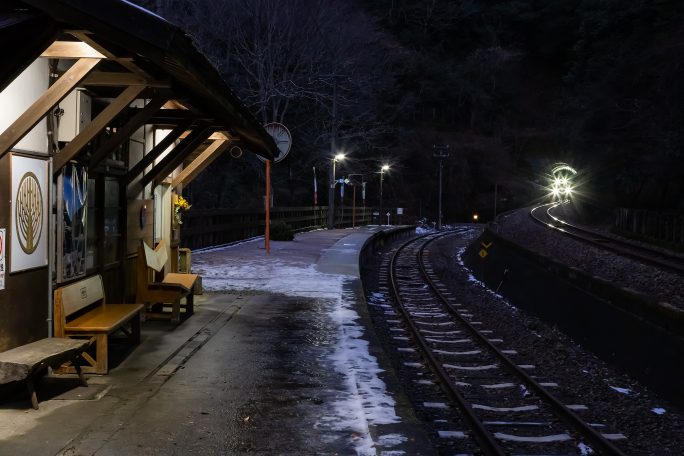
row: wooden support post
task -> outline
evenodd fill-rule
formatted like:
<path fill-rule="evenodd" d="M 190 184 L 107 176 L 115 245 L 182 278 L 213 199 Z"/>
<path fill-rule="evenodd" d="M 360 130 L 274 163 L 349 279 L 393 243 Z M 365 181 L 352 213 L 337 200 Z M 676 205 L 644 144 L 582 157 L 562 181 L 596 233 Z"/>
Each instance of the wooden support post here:
<path fill-rule="evenodd" d="M 145 86 L 140 85 L 138 86 L 129 86 L 115 99 L 94 119 L 71 141 L 59 153 L 55 155 L 53 163 L 53 174 L 57 175 L 68 161 L 75 157 L 78 152 L 102 130 L 124 109 L 144 90 Z"/>
<path fill-rule="evenodd" d="M 34 382 L 34 376 L 30 376 L 26 381 L 27 388 L 30 398 L 33 409 L 38 410 L 39 406 L 36 392 Z"/>
<path fill-rule="evenodd" d="M 270 254 L 270 210 L 271 188 L 271 161 L 266 159 L 266 185 L 265 218 L 265 249 L 267 254 Z"/>
<path fill-rule="evenodd" d="M 352 220 L 352 228 L 355 228 L 356 214 L 356 204 L 355 206 L 356 198 L 356 185 L 352 184 L 353 188 L 353 201 Z"/>
<path fill-rule="evenodd" d="M 205 169 L 210 164 L 225 150 L 229 143 L 229 141 L 218 139 L 212 142 L 201 154 L 186 167 L 173 179 L 172 188 L 175 188 L 182 184 L 186 184 L 190 182 Z"/>
<path fill-rule="evenodd" d="M 93 69 L 101 59 L 85 58 L 79 60 L 51 86 L 11 125 L 0 136 L 0 158 L 3 156 L 23 138 L 52 108 L 69 94 Z"/>
<path fill-rule="evenodd" d="M 118 129 L 115 135 L 113 136 L 97 149 L 90 158 L 88 165 L 90 169 L 93 169 L 115 149 L 129 139 L 131 135 L 148 121 L 161 107 L 168 99 L 162 97 L 153 99 L 142 109 L 130 118 L 126 124 L 122 128 Z"/>
<path fill-rule="evenodd" d="M 87 387 L 88 385 L 87 381 L 84 375 L 83 371 L 81 367 L 78 363 L 78 357 L 73 361 L 73 365 L 77 374 L 78 375 L 81 386 Z"/>

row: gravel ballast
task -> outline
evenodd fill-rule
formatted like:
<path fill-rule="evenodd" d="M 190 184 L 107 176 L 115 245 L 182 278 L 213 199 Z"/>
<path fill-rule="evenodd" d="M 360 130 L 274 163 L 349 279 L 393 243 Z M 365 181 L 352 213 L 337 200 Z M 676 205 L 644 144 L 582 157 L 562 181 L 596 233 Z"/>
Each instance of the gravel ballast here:
<path fill-rule="evenodd" d="M 465 235 L 451 236 L 435 242 L 430 249 L 429 259 L 439 277 L 484 325 L 506 341 L 506 347 L 518 351 L 521 361 L 536 365 L 540 376 L 556 378 L 561 386 L 563 397 L 572 403 L 585 404 L 589 409 L 588 416 L 593 422 L 602 423 L 628 437 L 615 443 L 627 454 L 648 455 L 684 455 L 684 414 L 674 406 L 663 400 L 629 377 L 584 349 L 558 330 L 516 308 L 477 281 L 462 263 L 460 256 L 467 245 L 479 236 L 481 229 L 473 229 Z M 529 240 L 558 249 L 556 239 L 541 239 L 544 230 L 537 231 L 535 226 L 527 226 L 526 220 L 513 217 L 518 227 L 501 225 L 499 232 L 511 231 L 523 231 L 530 236 Z M 396 351 L 391 335 L 385 333 L 386 327 L 376 324 L 376 330 L 391 357 Z M 385 318 L 382 314 L 370 309 L 375 323 Z M 404 386 L 410 396 L 412 384 Z M 373 283 L 366 283 L 367 289 L 374 289 Z M 364 280 L 373 281 L 371 272 Z M 397 358 L 395 366 L 402 364 Z"/>
<path fill-rule="evenodd" d="M 481 284 L 473 281 L 471 273 L 461 262 L 460 255 L 467 243 L 453 238 L 437 242 L 430 250 L 432 263 L 443 281 L 453 287 L 456 294 L 464 287 L 479 288 L 479 292 L 472 289 L 466 294 L 474 297 L 469 302 L 477 312 L 478 319 L 502 337 L 508 347 L 518 351 L 525 360 L 537 366 L 537 374 L 543 377 L 554 377 L 558 379 L 564 395 L 576 398 L 577 402 L 588 406 L 592 417 L 627 436 L 627 440 L 616 442 L 627 454 L 652 455 L 684 455 L 684 416 L 680 410 L 653 394 L 638 383 L 584 349 L 558 330 L 514 307 L 510 303 Z M 471 239 L 476 238 L 479 232 L 473 230 Z M 665 413 L 660 416 L 656 413 L 664 408 Z"/>
<path fill-rule="evenodd" d="M 594 276 L 600 277 L 621 287 L 631 289 L 643 294 L 654 296 L 660 301 L 684 309 L 684 280 L 681 275 L 619 255 L 568 237 L 556 231 L 551 230 L 533 221 L 529 214 L 529 208 L 510 213 L 498 219 L 496 230 L 498 234 L 530 250 L 555 259 L 569 266 L 578 268 Z"/>

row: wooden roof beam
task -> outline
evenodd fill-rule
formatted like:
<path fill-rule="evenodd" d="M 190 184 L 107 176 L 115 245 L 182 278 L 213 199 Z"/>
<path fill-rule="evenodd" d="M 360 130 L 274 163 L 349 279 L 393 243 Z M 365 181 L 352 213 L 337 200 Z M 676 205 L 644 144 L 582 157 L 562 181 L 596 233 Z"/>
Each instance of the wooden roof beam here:
<path fill-rule="evenodd" d="M 117 87 L 135 85 L 144 85 L 150 88 L 170 88 L 172 84 L 168 81 L 151 80 L 137 73 L 113 72 L 101 72 L 97 71 L 90 74 L 81 84 L 85 86 L 110 86 Z"/>
<path fill-rule="evenodd" d="M 145 89 L 144 85 L 128 86 L 117 98 L 116 98 L 71 141 L 57 154 L 54 156 L 53 167 L 53 174 L 57 175 L 60 170 L 67 162 L 75 157 L 77 153 L 101 131 L 123 110 L 127 108 L 134 99 Z"/>
<path fill-rule="evenodd" d="M 192 120 L 186 120 L 185 122 L 179 125 L 170 132 L 149 152 L 137 163 L 129 171 L 126 175 L 124 181 L 127 186 L 129 184 L 143 172 L 143 170 L 153 163 L 163 152 L 169 148 L 192 123 Z M 134 195 L 138 192 L 133 192 L 132 195 Z M 128 196 L 131 196 L 130 191 Z"/>
<path fill-rule="evenodd" d="M 89 58 L 84 58 L 78 60 L 51 86 L 13 123 L 0 135 L 0 158 L 3 156 L 23 138 L 53 107 L 67 96 L 93 69 L 101 59 Z"/>
<path fill-rule="evenodd" d="M 213 140 L 230 140 L 234 139 L 222 132 L 218 131 L 213 133 L 206 139 Z M 192 131 L 188 130 L 181 134 L 180 138 L 183 139 L 187 137 L 191 132 Z"/>
<path fill-rule="evenodd" d="M 156 184 L 168 176 L 182 161 L 186 157 L 200 146 L 213 131 L 212 128 L 204 124 L 195 129 L 192 134 L 184 139 L 165 157 L 149 172 L 143 176 L 140 180 L 129 187 L 128 192 L 129 197 L 140 193 L 145 186 L 154 181 Z"/>
<path fill-rule="evenodd" d="M 94 168 L 111 153 L 114 149 L 118 147 L 130 138 L 132 134 L 145 124 L 161 107 L 168 99 L 164 97 L 158 97 L 150 101 L 145 107 L 141 109 L 128 120 L 124 126 L 118 129 L 116 133 L 97 149 L 92 155 L 89 160 L 88 165 L 90 169 Z"/>
<path fill-rule="evenodd" d="M 58 59 L 72 59 L 89 58 L 104 59 L 107 57 L 86 43 L 81 41 L 54 41 L 41 55 L 40 57 Z"/>
<path fill-rule="evenodd" d="M 175 188 L 182 184 L 186 184 L 192 181 L 224 151 L 230 143 L 230 140 L 220 139 L 215 139 L 204 151 L 175 177 L 172 182 L 172 187 Z"/>
<path fill-rule="evenodd" d="M 149 74 L 136 65 L 130 57 L 120 57 L 111 52 L 92 38 L 91 33 L 86 30 L 70 30 L 68 33 L 85 43 L 97 51 L 106 56 L 106 58 L 115 61 L 125 68 L 132 72 L 143 76 L 148 79 L 152 79 Z"/>

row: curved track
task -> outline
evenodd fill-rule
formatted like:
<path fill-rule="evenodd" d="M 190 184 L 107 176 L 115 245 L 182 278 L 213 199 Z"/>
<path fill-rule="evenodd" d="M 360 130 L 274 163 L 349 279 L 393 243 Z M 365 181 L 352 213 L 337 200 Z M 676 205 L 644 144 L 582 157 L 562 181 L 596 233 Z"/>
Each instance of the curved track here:
<path fill-rule="evenodd" d="M 564 203 L 549 203 L 535 207 L 530 210 L 530 215 L 534 220 L 550 229 L 609 251 L 672 271 L 684 274 L 684 257 L 668 254 L 662 251 L 652 249 L 625 239 L 620 239 L 613 237 L 569 223 L 553 215 L 552 211 Z"/>
<path fill-rule="evenodd" d="M 580 405 L 566 405 L 549 390 L 559 388 L 558 383 L 538 378 L 533 374 L 534 366 L 515 362 L 517 353 L 502 346 L 503 342 L 481 326 L 472 313 L 454 299 L 436 277 L 426 259 L 426 249 L 432 241 L 452 233 L 439 233 L 413 239 L 401 245 L 394 254 L 389 265 L 391 292 L 405 326 L 423 358 L 433 372 L 451 404 L 461 412 L 462 422 L 470 428 L 450 431 L 452 435 L 463 439 L 462 447 L 474 454 L 498 455 L 513 454 L 520 455 L 543 454 L 551 455 L 588 454 L 623 455 L 608 438 L 624 438 L 624 436 L 600 432 L 577 415 L 587 408 Z"/>

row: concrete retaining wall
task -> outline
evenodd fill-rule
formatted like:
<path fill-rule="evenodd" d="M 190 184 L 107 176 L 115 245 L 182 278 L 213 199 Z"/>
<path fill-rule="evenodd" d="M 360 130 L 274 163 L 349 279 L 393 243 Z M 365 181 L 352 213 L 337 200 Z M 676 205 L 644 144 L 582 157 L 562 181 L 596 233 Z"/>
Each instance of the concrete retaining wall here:
<path fill-rule="evenodd" d="M 415 235 L 416 226 L 412 225 L 400 226 L 386 229 L 375 233 L 367 239 L 361 249 L 361 252 L 359 256 L 359 270 L 360 270 L 369 257 L 376 253 L 376 251 L 381 250 L 385 245 L 393 242 L 399 239 L 408 238 Z"/>
<path fill-rule="evenodd" d="M 550 324 L 554 325 L 606 361 L 616 365 L 682 407 L 684 400 L 684 311 L 631 290 L 618 287 L 604 279 L 592 276 L 576 268 L 569 267 L 553 259 L 530 251 L 486 229 L 480 237 L 465 250 L 464 261 L 476 277 L 507 298 L 511 303 Z"/>

